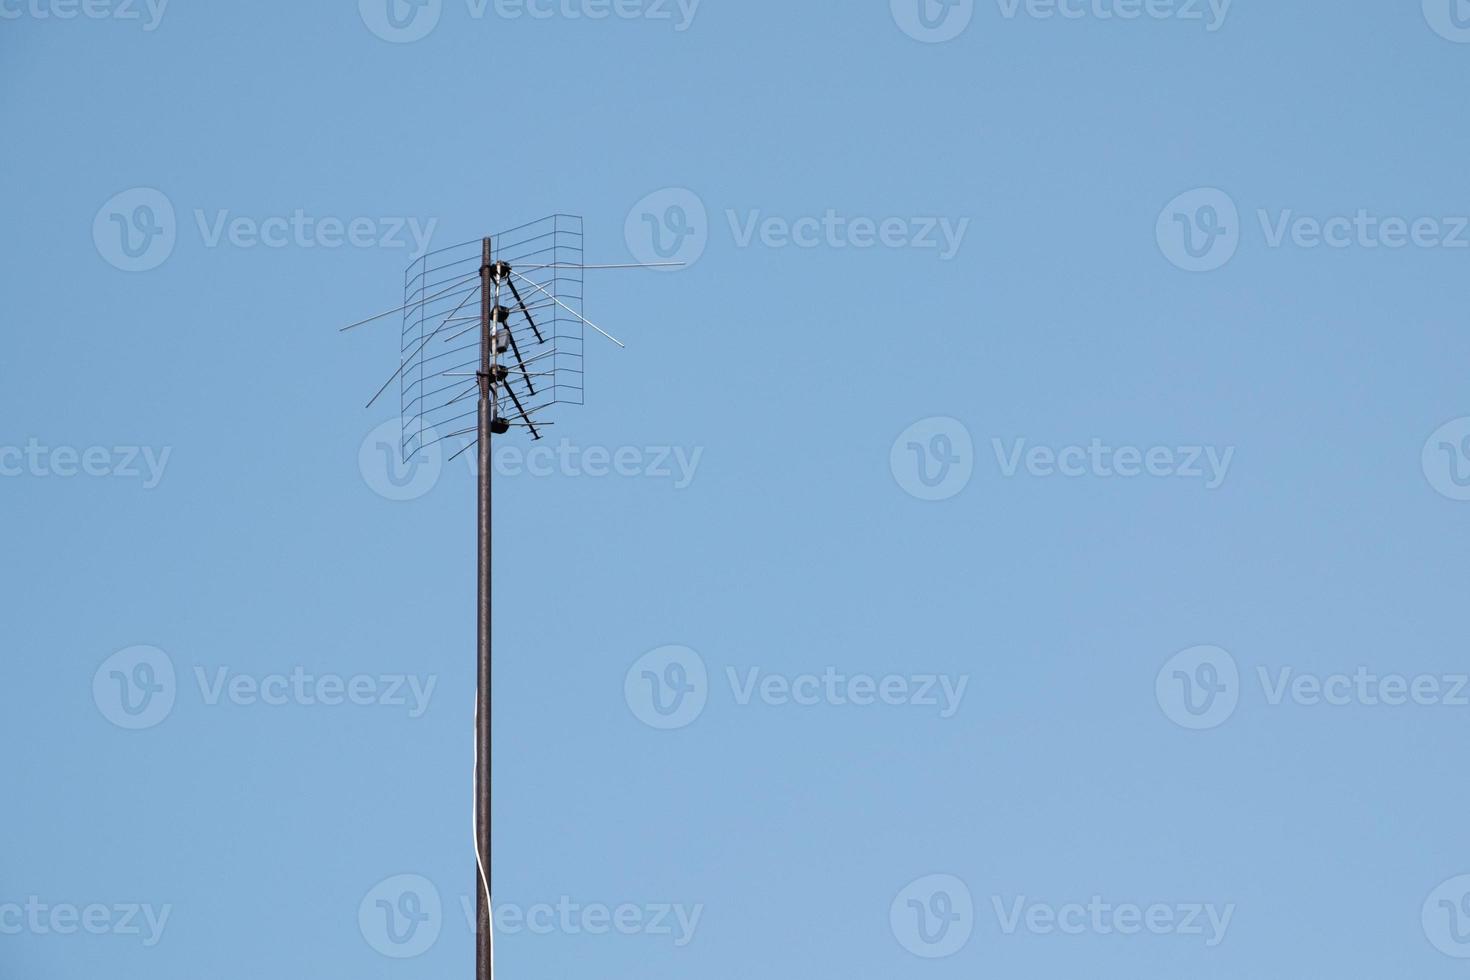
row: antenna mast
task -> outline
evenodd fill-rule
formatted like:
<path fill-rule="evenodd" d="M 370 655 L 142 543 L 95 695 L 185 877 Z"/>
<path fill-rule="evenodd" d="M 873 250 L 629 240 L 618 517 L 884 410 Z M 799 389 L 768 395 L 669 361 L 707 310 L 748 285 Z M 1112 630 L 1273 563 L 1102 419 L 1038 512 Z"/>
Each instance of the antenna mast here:
<path fill-rule="evenodd" d="M 476 376 L 479 393 L 478 414 L 478 560 L 477 693 L 475 718 L 474 831 L 476 854 L 476 980 L 490 980 L 493 976 L 493 929 L 490 900 L 492 696 L 491 605 L 492 581 L 492 433 L 497 417 L 498 401 L 494 370 L 498 367 L 497 330 L 492 318 L 498 304 L 498 283 L 492 263 L 492 241 L 488 236 L 482 240 L 480 369 Z"/>
<path fill-rule="evenodd" d="M 548 424 L 540 415 L 554 405 L 583 403 L 583 326 L 590 327 L 622 348 L 623 344 L 581 314 L 583 270 L 647 268 L 647 264 L 586 266 L 583 262 L 581 218 L 558 214 L 495 235 L 428 252 L 405 270 L 404 305 L 341 328 L 347 330 L 402 313 L 400 366 L 367 404 L 370 408 L 396 379 L 400 386 L 402 462 L 451 440 L 472 436 L 450 459 L 476 447 L 478 520 L 477 663 L 472 816 L 476 866 L 476 980 L 494 980 L 491 875 L 492 643 L 492 439 L 521 426 L 537 441 Z M 481 302 L 478 318 L 465 309 L 477 291 Z M 478 343 L 452 344 L 478 327 Z M 465 401 L 477 395 L 477 409 L 466 410 Z M 502 306 L 502 286 L 514 307 Z M 502 415 L 502 404 L 515 410 Z"/>

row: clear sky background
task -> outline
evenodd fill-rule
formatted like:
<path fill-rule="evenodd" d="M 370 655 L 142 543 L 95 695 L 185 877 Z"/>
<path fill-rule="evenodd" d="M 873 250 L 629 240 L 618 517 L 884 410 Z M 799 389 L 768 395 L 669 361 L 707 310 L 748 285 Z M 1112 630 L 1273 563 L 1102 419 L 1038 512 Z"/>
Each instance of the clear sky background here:
<path fill-rule="evenodd" d="M 585 217 L 587 261 L 689 258 L 680 272 L 588 272 L 586 313 L 629 343 L 622 351 L 588 333 L 587 405 L 557 412 L 553 460 L 506 458 L 496 476 L 494 875 L 501 977 L 1453 977 L 1470 954 L 1470 798 L 1457 758 L 1470 730 L 1465 615 L 1470 415 L 1465 314 L 1470 4 L 1199 2 L 1010 4 L 731 2 L 557 0 L 536 9 L 442 3 L 199 3 L 73 8 L 63 0 L 0 1 L 0 266 L 7 308 L 0 382 L 3 642 L 0 975 L 25 980 L 95 977 L 397 979 L 470 977 L 474 487 L 467 460 L 392 469 L 374 434 L 395 408 L 362 405 L 398 363 L 393 321 L 342 336 L 334 328 L 397 303 L 417 226 L 446 246 L 558 211 Z M 625 471 L 591 476 L 622 449 Z"/>

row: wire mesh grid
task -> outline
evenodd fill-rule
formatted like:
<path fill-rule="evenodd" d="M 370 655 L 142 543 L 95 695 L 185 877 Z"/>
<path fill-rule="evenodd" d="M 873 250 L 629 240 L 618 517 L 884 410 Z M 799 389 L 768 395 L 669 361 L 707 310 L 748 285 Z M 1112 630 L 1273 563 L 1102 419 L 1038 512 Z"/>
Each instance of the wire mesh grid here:
<path fill-rule="evenodd" d="M 505 351 L 499 355 L 507 375 L 498 385 L 499 415 L 539 437 L 543 428 L 552 424 L 547 411 L 556 404 L 583 404 L 583 230 L 580 216 L 557 214 L 491 236 L 491 261 L 508 264 L 511 272 L 498 287 L 497 303 L 504 311 Z M 482 242 L 478 239 L 429 252 L 405 269 L 403 322 L 401 336 L 400 400 L 402 427 L 401 453 L 405 462 L 430 445 L 473 438 L 477 428 L 477 402 L 481 336 Z"/>

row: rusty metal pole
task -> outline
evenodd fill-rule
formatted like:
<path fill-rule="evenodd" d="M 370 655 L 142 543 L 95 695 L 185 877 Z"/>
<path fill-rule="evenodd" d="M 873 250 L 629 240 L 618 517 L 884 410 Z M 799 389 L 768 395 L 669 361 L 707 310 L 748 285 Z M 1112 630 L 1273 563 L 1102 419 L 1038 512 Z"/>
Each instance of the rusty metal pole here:
<path fill-rule="evenodd" d="M 478 376 L 478 585 L 476 755 L 476 832 L 477 862 L 475 888 L 477 899 L 476 954 L 476 980 L 491 980 L 493 972 L 491 908 L 489 898 L 491 870 L 491 595 L 491 459 L 492 425 L 496 413 L 493 368 L 496 324 L 492 321 L 492 241 L 486 237 L 482 242 L 481 290 L 481 355 Z"/>

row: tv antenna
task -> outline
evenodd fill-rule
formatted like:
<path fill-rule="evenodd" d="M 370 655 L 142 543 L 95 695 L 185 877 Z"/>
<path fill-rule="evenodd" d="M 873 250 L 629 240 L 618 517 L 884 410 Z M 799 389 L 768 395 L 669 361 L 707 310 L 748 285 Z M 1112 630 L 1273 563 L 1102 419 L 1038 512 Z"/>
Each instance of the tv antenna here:
<path fill-rule="evenodd" d="M 490 980 L 494 977 L 491 836 L 491 718 L 492 439 L 519 430 L 540 441 L 551 426 L 550 411 L 556 404 L 583 404 L 583 328 L 590 328 L 621 348 L 626 345 L 582 314 L 583 271 L 669 267 L 683 262 L 585 265 L 581 217 L 557 214 L 497 234 L 428 252 L 405 270 L 402 305 L 341 328 L 345 332 L 401 313 L 400 365 L 366 404 L 370 409 L 395 381 L 399 384 L 402 462 L 406 463 L 435 445 L 463 441 L 450 460 L 473 448 L 477 450 L 478 516 L 477 673 L 472 791 L 472 830 L 476 862 L 476 980 Z"/>

